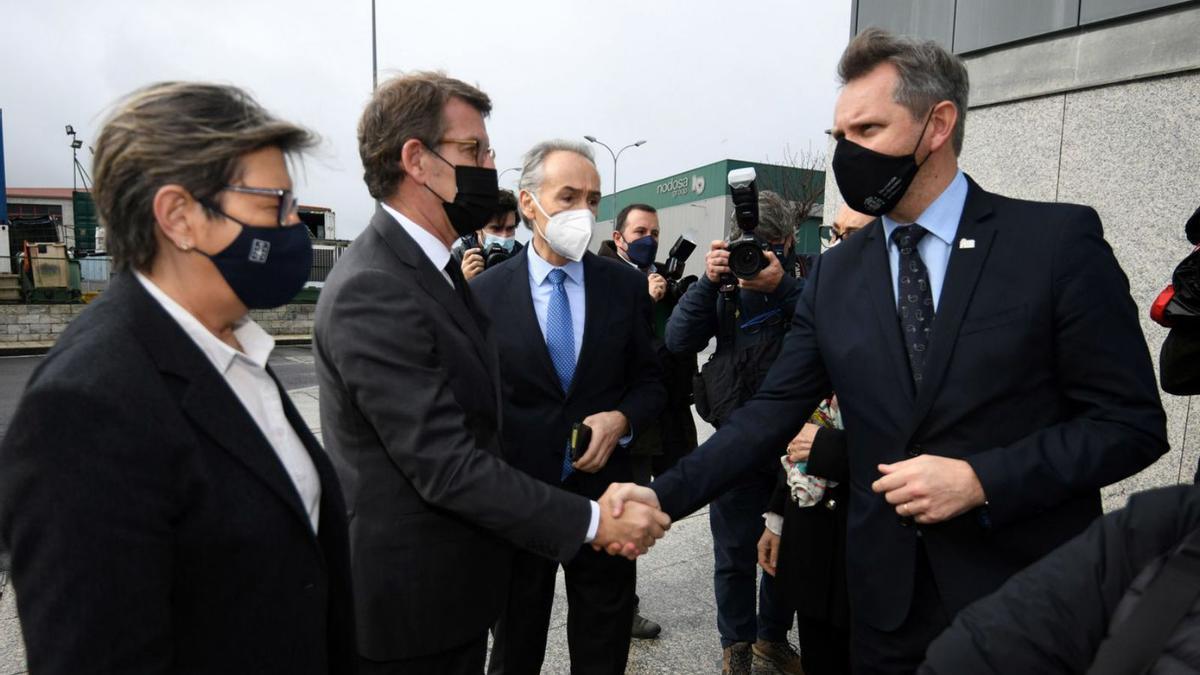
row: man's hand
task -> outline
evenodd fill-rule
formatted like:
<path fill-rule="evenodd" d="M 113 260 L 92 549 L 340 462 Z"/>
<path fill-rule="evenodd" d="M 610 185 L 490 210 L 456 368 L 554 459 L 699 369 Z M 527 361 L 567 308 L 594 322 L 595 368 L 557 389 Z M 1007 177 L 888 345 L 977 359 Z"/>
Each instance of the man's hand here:
<path fill-rule="evenodd" d="M 787 447 L 787 451 L 788 459 L 794 464 L 808 461 L 813 442 L 820 427 L 811 423 L 806 423 L 796 437 L 790 441 Z"/>
<path fill-rule="evenodd" d="M 584 419 L 583 423 L 589 426 L 592 430 L 591 440 L 585 454 L 572 465 L 577 470 L 589 473 L 596 473 L 606 465 L 619 439 L 628 433 L 629 429 L 628 421 L 624 414 L 618 411 L 610 411 L 593 414 Z"/>
<path fill-rule="evenodd" d="M 671 519 L 659 510 L 657 496 L 648 488 L 630 484 L 613 484 L 598 501 L 600 508 L 600 524 L 592 544 L 595 550 L 605 550 L 611 555 L 619 554 L 632 560 L 644 553 L 670 529 Z"/>
<path fill-rule="evenodd" d="M 729 274 L 731 269 L 728 266 L 729 258 L 729 254 L 727 250 L 727 242 L 720 240 L 711 241 L 710 250 L 705 259 L 706 267 L 705 273 L 708 279 L 715 284 L 720 284 L 722 275 Z"/>
<path fill-rule="evenodd" d="M 896 511 L 900 516 L 913 518 L 918 524 L 932 524 L 948 520 L 985 503 L 984 491 L 972 467 L 966 461 L 932 455 L 922 455 L 892 464 L 882 464 L 877 467 L 884 476 L 873 483 L 873 492 L 884 494 L 887 502 L 896 506 Z"/>
<path fill-rule="evenodd" d="M 464 251 L 461 266 L 461 270 L 466 280 L 469 280 L 483 272 L 485 268 L 485 262 L 481 254 L 481 248 L 472 248 Z"/>
<path fill-rule="evenodd" d="M 773 533 L 770 529 L 765 528 L 757 546 L 758 552 L 758 564 L 763 570 L 772 576 L 776 575 L 780 544 L 781 537 Z"/>
<path fill-rule="evenodd" d="M 768 250 L 763 252 L 768 261 L 768 266 L 760 271 L 757 275 L 750 279 L 739 279 L 739 284 L 742 289 L 768 294 L 773 293 L 781 282 L 784 272 L 781 264 L 773 251 Z"/>
<path fill-rule="evenodd" d="M 651 273 L 648 277 L 649 294 L 654 302 L 660 301 L 665 295 L 667 288 L 667 282 L 664 276 L 657 273 Z"/>

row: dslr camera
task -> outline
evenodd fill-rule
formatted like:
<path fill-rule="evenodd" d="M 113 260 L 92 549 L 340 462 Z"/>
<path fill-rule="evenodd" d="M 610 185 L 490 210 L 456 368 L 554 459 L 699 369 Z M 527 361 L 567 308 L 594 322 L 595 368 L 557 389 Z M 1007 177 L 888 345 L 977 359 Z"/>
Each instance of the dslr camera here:
<path fill-rule="evenodd" d="M 755 235 L 754 230 L 759 225 L 758 192 L 756 184 L 756 171 L 752 166 L 729 171 L 728 178 L 734 209 L 735 222 L 742 233 L 741 237 L 728 243 L 729 265 L 733 277 L 727 277 L 720 289 L 728 293 L 736 290 L 737 284 L 735 277 L 742 279 L 751 279 L 770 264 L 763 252 L 771 249 L 769 243 Z"/>
<path fill-rule="evenodd" d="M 485 263 L 485 270 L 490 268 L 509 259 L 512 255 L 509 251 L 499 244 L 493 243 L 485 249 L 482 246 L 476 233 L 463 236 L 460 240 L 463 247 L 464 257 L 469 249 L 479 248 Z"/>
<path fill-rule="evenodd" d="M 681 235 L 671 247 L 666 261 L 661 270 L 661 274 L 667 280 L 667 295 L 671 297 L 677 302 L 684 294 L 690 285 L 698 279 L 692 274 L 685 278 L 683 274 L 686 262 L 697 246 L 685 235 Z"/>

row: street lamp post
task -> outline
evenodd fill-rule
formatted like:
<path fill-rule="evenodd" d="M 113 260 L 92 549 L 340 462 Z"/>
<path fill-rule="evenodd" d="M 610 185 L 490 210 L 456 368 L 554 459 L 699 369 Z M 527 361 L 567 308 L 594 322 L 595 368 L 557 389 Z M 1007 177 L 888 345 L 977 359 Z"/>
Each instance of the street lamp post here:
<path fill-rule="evenodd" d="M 617 194 L 618 190 L 617 181 L 617 166 L 620 155 L 627 149 L 641 146 L 647 142 L 646 140 L 640 140 L 636 142 L 625 146 L 615 153 L 608 145 L 600 141 L 596 137 L 589 135 L 585 135 L 584 138 L 591 143 L 601 145 L 609 152 L 613 159 L 614 168 L 613 177 L 613 218 L 615 227 L 618 211 Z"/>

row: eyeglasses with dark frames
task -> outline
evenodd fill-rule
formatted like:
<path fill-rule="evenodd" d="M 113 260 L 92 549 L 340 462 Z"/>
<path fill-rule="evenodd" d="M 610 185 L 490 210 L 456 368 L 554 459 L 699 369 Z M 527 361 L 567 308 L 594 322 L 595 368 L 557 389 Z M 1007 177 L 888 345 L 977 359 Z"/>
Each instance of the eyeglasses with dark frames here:
<path fill-rule="evenodd" d="M 272 188 L 261 188 L 232 185 L 227 185 L 222 190 L 254 195 L 276 197 L 278 201 L 277 210 L 277 221 L 279 226 L 288 227 L 299 223 L 289 223 L 293 215 L 297 214 L 299 206 L 297 198 L 291 190 Z"/>
<path fill-rule="evenodd" d="M 845 235 L 838 231 L 833 226 L 823 225 L 819 227 L 819 237 L 826 247 L 831 246 L 836 244 L 840 241 L 845 238 Z"/>

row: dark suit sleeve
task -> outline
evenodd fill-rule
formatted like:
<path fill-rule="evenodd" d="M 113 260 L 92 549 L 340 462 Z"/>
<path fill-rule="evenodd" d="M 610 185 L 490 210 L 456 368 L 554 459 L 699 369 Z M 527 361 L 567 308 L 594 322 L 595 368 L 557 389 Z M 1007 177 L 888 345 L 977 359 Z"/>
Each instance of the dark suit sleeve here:
<path fill-rule="evenodd" d="M 785 515 L 788 496 L 787 474 L 781 467 L 777 474 L 777 480 L 767 507 L 767 511 L 781 516 Z"/>
<path fill-rule="evenodd" d="M 928 649 L 927 660 L 919 672 L 925 675 L 951 675 L 959 673 L 1079 673 L 1086 672 L 1107 632 L 1115 610 L 1137 574 L 1154 559 L 1170 551 L 1200 524 L 1200 493 L 1186 486 L 1174 486 L 1132 496 L 1128 507 L 1097 520 L 1086 531 L 1015 576 L 993 594 L 967 607 Z"/>
<path fill-rule="evenodd" d="M 676 353 L 695 353 L 703 350 L 718 330 L 717 302 L 718 296 L 718 286 L 703 275 L 688 288 L 672 312 L 666 326 L 665 343 L 669 351 Z"/>
<path fill-rule="evenodd" d="M 832 389 L 817 343 L 815 328 L 818 317 L 815 309 L 821 262 L 819 258 L 796 306 L 791 326 L 784 339 L 781 350 L 758 392 L 745 404 L 733 413 L 729 419 L 710 439 L 651 484 L 665 511 L 676 520 L 706 504 L 746 474 L 778 460 L 787 443 L 808 419 L 813 409 Z"/>
<path fill-rule="evenodd" d="M 631 432 L 635 435 L 646 429 L 658 417 L 666 403 L 666 391 L 663 384 L 662 367 L 655 351 L 655 342 L 652 331 L 653 323 L 653 304 L 645 290 L 644 280 L 639 277 L 631 295 L 636 308 L 630 342 L 626 345 L 624 362 L 629 388 L 616 409 L 628 418 Z"/>
<path fill-rule="evenodd" d="M 991 449 L 966 458 L 984 487 L 992 524 L 1000 525 L 1035 515 L 1086 491 L 1095 490 L 1130 476 L 1153 462 L 1167 450 L 1165 420 L 1147 346 L 1125 276 L 1103 236 L 1099 216 L 1090 208 L 1072 207 L 1061 224 L 1047 223 L 1057 231 L 1054 256 L 1053 299 L 1056 369 L 1052 375 L 1059 386 L 1068 420 L 1030 435 L 1009 446 Z"/>
<path fill-rule="evenodd" d="M 71 674 L 84 672 L 167 673 L 173 669 L 172 592 L 174 559 L 172 522 L 176 514 L 175 453 L 169 445 L 170 434 L 144 411 L 128 411 L 127 402 L 110 396 L 81 394 L 72 383 L 31 387 L 23 399 L 0 450 L 0 537 L 11 546 L 13 576 L 30 672 Z"/>
<path fill-rule="evenodd" d="M 807 473 L 813 476 L 844 483 L 849 481 L 849 468 L 847 447 L 845 431 L 826 427 L 820 427 L 814 439 L 807 464 Z"/>
<path fill-rule="evenodd" d="M 584 542 L 591 518 L 590 500 L 549 486 L 512 467 L 496 455 L 475 446 L 464 412 L 452 393 L 448 374 L 426 311 L 414 296 L 414 287 L 382 272 L 367 270 L 347 278 L 333 302 L 324 335 L 318 335 L 318 347 L 340 377 L 354 401 L 378 435 L 393 463 L 426 502 L 486 529 L 526 549 L 561 560 L 569 560 Z"/>

